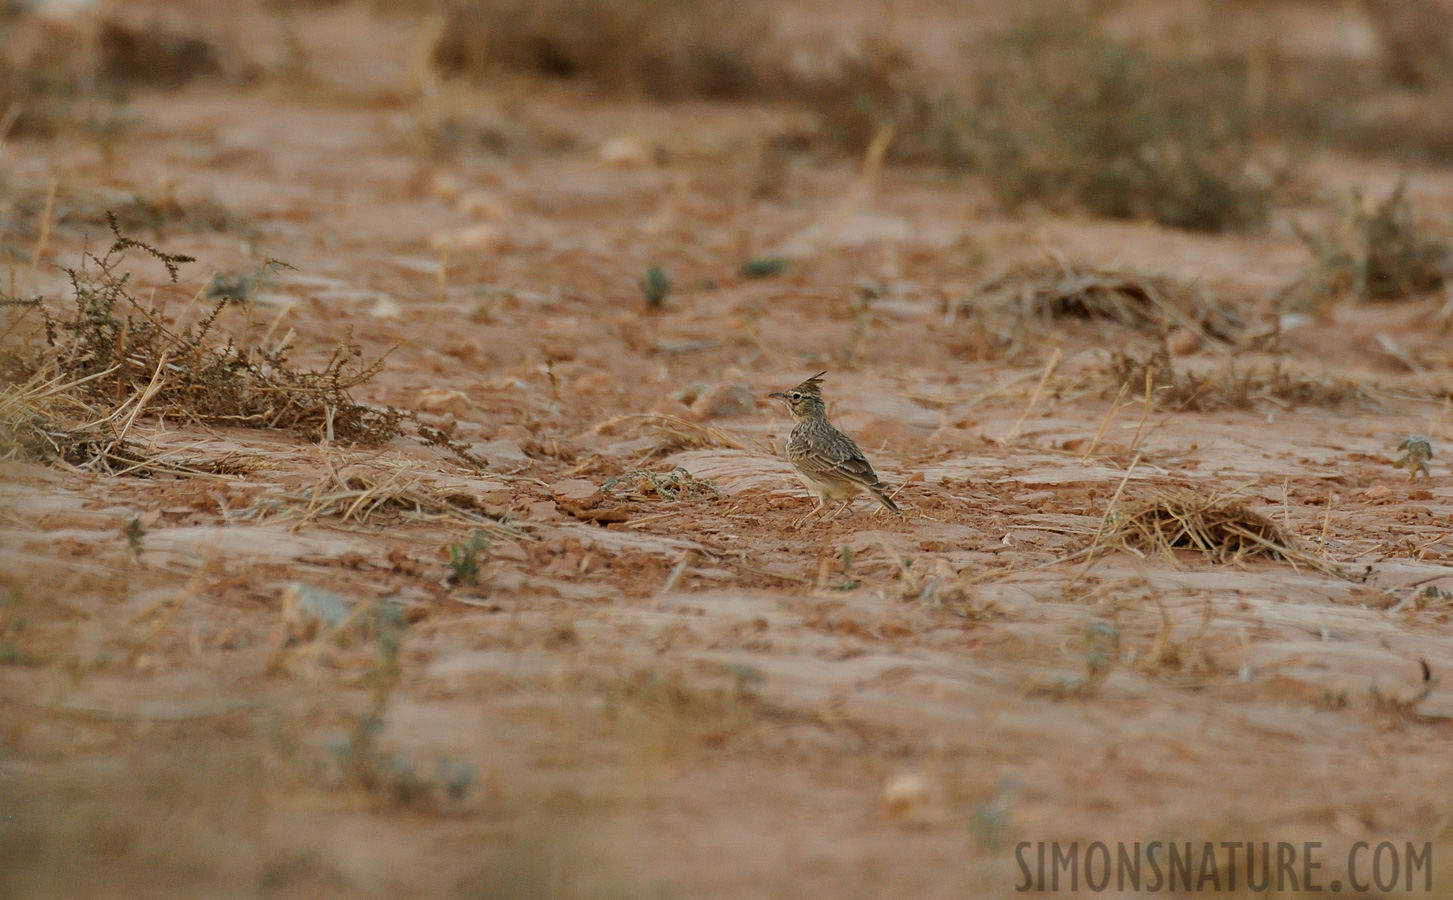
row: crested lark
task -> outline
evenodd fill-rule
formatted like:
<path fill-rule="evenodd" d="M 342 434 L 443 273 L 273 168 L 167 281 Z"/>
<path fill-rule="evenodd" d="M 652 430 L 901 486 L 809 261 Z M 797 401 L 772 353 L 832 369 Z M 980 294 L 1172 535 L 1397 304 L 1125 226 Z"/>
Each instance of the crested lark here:
<path fill-rule="evenodd" d="M 769 394 L 787 406 L 795 421 L 787 446 L 788 460 L 801 481 L 817 497 L 818 505 L 792 527 L 798 527 L 809 518 L 823 510 L 827 500 L 842 500 L 843 504 L 827 518 L 833 518 L 849 505 L 861 490 L 870 492 L 883 507 L 896 514 L 901 513 L 862 452 L 852 440 L 829 422 L 820 388 L 821 378 L 826 372 L 821 372 L 788 391 Z"/>

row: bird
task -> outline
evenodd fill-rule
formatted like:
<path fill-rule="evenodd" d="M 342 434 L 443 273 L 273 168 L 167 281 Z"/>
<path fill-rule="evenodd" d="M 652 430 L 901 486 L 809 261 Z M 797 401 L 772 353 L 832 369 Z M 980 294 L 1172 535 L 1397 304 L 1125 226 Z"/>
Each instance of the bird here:
<path fill-rule="evenodd" d="M 817 498 L 817 506 L 794 525 L 794 530 L 824 509 L 828 500 L 842 500 L 842 505 L 829 516 L 829 521 L 847 508 L 861 491 L 868 491 L 886 510 L 901 516 L 901 510 L 889 495 L 870 463 L 854 441 L 829 422 L 821 389 L 822 371 L 789 390 L 770 393 L 769 397 L 784 402 L 795 422 L 787 446 L 787 458 L 798 478 Z"/>

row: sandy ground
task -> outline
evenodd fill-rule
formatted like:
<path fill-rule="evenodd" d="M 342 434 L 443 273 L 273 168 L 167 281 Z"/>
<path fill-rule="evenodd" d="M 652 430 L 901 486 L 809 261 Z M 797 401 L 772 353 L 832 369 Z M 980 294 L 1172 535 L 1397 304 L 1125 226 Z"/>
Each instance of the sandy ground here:
<path fill-rule="evenodd" d="M 223 326 L 292 334 L 301 359 L 322 359 L 345 334 L 387 363 L 358 396 L 447 418 L 488 468 L 480 474 L 405 437 L 379 449 L 309 444 L 281 434 L 143 419 L 136 434 L 195 459 L 237 454 L 245 474 L 204 478 L 118 478 L 12 463 L 0 474 L 0 571 L 9 653 L 0 669 L 0 893 L 15 897 L 988 897 L 1014 894 L 1016 841 L 1323 841 L 1331 861 L 1356 841 L 1435 841 L 1436 889 L 1452 891 L 1450 694 L 1423 690 L 1421 659 L 1441 681 L 1453 665 L 1453 605 L 1425 587 L 1453 590 L 1450 483 L 1441 455 L 1416 484 L 1390 465 L 1399 439 L 1420 431 L 1441 451 L 1453 431 L 1446 405 L 1414 396 L 1448 383 L 1438 297 L 1394 308 L 1338 307 L 1284 335 L 1282 360 L 1297 371 L 1362 380 L 1367 397 L 1329 408 L 1260 400 L 1244 411 L 1150 411 L 1103 373 L 1108 352 L 1152 340 L 1108 323 L 1004 333 L 959 301 L 987 276 L 1049 253 L 1189 278 L 1250 309 L 1296 275 L 1306 255 L 1282 220 L 1260 235 L 1205 238 L 1142 225 L 1003 215 L 977 185 L 926 171 L 888 169 L 856 204 L 857 163 L 795 160 L 775 198 L 756 198 L 758 146 L 792 119 L 781 110 L 690 104 L 662 108 L 546 90 L 518 101 L 511 115 L 573 136 L 570 150 L 437 157 L 422 145 L 412 108 L 367 100 L 366 70 L 352 87 L 198 89 L 134 98 L 135 130 L 108 158 L 87 141 L 3 144 L 6 182 L 215 201 L 247 226 L 213 234 L 175 225 L 150 240 L 197 257 L 175 288 L 138 257 L 135 283 L 184 319 L 210 275 L 248 269 L 268 254 L 290 263 Z M 1108 508 L 1176 488 L 1236 494 L 1344 574 L 1264 560 L 1212 566 L 1200 556 L 1069 558 L 1092 543 Z M 907 515 L 874 513 L 866 499 L 835 520 L 790 528 L 811 506 L 782 456 L 791 420 L 767 395 L 822 369 L 834 418 L 868 453 Z M 353 476 L 460 494 L 497 521 L 477 585 L 446 585 L 450 544 L 469 540 L 468 524 L 425 516 L 305 516 L 306 498 Z M 716 488 L 698 500 L 666 501 L 648 491 L 594 492 L 679 467 Z M 107 236 L 80 226 L 55 230 L 46 259 L 70 265 Z M 1382 188 L 1398 170 L 1321 158 L 1327 179 Z M 637 282 L 651 264 L 668 268 L 676 288 L 660 311 L 647 311 Z M 362 610 L 334 636 L 307 629 L 308 615 L 336 599 Z M 1433 207 L 1453 197 L 1453 174 L 1415 172 L 1414 191 Z M 789 259 L 781 276 L 742 278 L 742 261 L 770 254 Z M 1228 351 L 1211 344 L 1175 361 L 1186 368 L 1227 366 Z M 342 33 L 374 26 L 347 10 L 320 14 Z M 63 298 L 63 274 L 42 265 L 34 288 Z M 146 530 L 137 554 L 124 534 L 134 517 Z M 377 633 L 401 642 L 393 672 Z M 363 627 L 377 609 L 405 624 Z"/>

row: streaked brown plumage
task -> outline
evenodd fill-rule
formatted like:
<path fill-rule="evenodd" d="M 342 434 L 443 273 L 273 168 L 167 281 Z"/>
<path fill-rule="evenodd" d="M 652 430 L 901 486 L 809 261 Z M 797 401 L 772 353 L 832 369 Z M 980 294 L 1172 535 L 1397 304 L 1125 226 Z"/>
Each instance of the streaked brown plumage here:
<path fill-rule="evenodd" d="M 818 506 L 799 521 L 798 525 L 823 509 L 827 500 L 845 501 L 829 518 L 834 517 L 850 504 L 860 491 L 867 491 L 885 508 L 896 514 L 902 514 L 862 452 L 852 440 L 828 422 L 820 385 L 823 371 L 787 391 L 769 394 L 787 406 L 795 421 L 787 446 L 788 460 L 801 481 L 818 498 Z"/>

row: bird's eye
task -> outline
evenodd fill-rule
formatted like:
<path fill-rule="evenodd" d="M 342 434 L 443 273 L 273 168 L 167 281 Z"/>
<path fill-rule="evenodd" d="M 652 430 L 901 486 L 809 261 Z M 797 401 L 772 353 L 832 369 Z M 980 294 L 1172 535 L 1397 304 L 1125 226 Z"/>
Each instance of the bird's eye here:
<path fill-rule="evenodd" d="M 797 392 L 791 392 L 790 396 L 792 400 L 801 400 L 801 394 Z"/>

